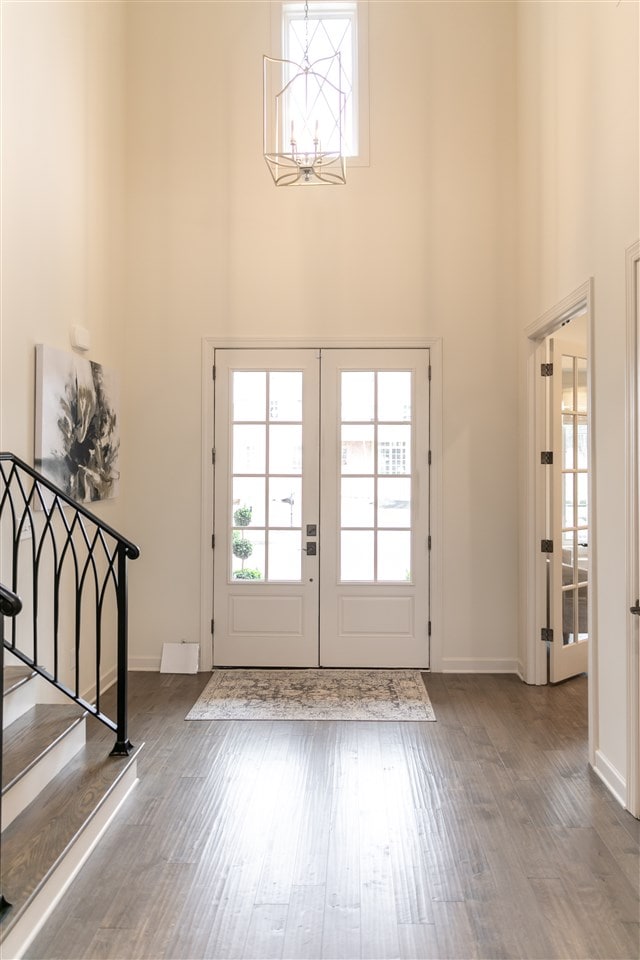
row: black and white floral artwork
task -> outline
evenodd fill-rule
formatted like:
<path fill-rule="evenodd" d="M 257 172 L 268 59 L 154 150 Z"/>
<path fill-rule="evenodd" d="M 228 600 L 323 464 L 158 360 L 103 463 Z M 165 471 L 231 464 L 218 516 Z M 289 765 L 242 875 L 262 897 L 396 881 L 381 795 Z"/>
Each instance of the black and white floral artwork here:
<path fill-rule="evenodd" d="M 36 394 L 35 467 L 75 500 L 82 502 L 97 501 L 117 496 L 119 473 L 119 387 L 117 374 L 102 365 L 78 356 L 43 345 L 36 345 Z"/>

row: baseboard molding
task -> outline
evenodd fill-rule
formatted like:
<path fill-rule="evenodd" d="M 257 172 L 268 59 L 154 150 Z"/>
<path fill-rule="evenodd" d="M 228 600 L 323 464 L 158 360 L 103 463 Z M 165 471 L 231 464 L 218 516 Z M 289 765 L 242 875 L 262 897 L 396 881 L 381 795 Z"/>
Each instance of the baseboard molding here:
<path fill-rule="evenodd" d="M 594 771 L 617 801 L 624 807 L 626 807 L 626 796 L 627 792 L 626 783 L 624 779 L 617 769 L 608 761 L 601 751 L 597 750 L 593 767 Z"/>
<path fill-rule="evenodd" d="M 136 671 L 159 672 L 161 661 L 161 656 L 156 656 L 154 657 L 129 657 L 128 666 L 130 671 Z"/>
<path fill-rule="evenodd" d="M 498 658 L 494 659 L 452 658 L 442 658 L 441 673 L 484 673 L 517 674 L 521 676 L 521 666 L 516 659 Z"/>

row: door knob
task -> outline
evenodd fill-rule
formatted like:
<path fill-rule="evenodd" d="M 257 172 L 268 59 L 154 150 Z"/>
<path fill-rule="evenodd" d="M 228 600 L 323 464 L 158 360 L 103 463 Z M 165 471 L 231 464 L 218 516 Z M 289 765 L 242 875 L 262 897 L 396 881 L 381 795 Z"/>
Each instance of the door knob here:
<path fill-rule="evenodd" d="M 640 598 L 636 600 L 636 602 L 634 606 L 630 607 L 630 611 L 631 613 L 636 615 L 640 615 Z"/>
<path fill-rule="evenodd" d="M 314 542 L 307 542 L 306 547 L 306 552 L 308 556 L 315 556 L 317 552 L 317 544 Z"/>

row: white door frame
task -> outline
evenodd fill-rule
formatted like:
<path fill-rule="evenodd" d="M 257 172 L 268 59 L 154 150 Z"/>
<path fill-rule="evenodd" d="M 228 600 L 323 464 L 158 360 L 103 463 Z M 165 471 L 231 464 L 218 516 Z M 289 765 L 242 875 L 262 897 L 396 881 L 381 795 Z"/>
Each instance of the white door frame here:
<path fill-rule="evenodd" d="M 205 337 L 202 341 L 202 419 L 201 506 L 200 670 L 211 671 L 213 662 L 212 630 L 213 602 L 213 559 L 212 538 L 214 525 L 213 508 L 214 471 L 212 454 L 214 439 L 214 389 L 213 370 L 215 349 L 392 349 L 429 348 L 431 361 L 430 410 L 430 448 L 432 453 L 430 492 L 430 522 L 432 541 L 430 560 L 431 608 L 430 669 L 434 672 L 441 671 L 443 658 L 442 573 L 443 550 L 442 541 L 443 494 L 442 477 L 442 435 L 443 415 L 442 392 L 442 338 L 406 339 L 371 339 L 367 341 L 335 338 L 267 339 L 214 338 Z"/>
<path fill-rule="evenodd" d="M 638 362 L 640 358 L 640 320 L 639 311 L 640 239 L 626 250 L 627 373 L 627 558 L 627 606 L 633 605 L 637 599 L 638 585 L 640 578 L 639 562 L 640 548 L 639 540 L 640 536 L 640 479 L 638 441 Z M 640 817 L 640 618 L 627 614 L 627 760 L 626 807 L 636 818 Z"/>
<path fill-rule="evenodd" d="M 593 465 L 596 461 L 594 445 L 594 401 L 595 387 L 593 350 L 594 338 L 594 284 L 591 278 L 525 328 L 527 356 L 526 401 L 527 418 L 526 422 L 525 533 L 525 587 L 524 596 L 525 662 L 523 666 L 523 679 L 530 684 L 547 684 L 547 650 L 540 638 L 541 627 L 545 624 L 545 595 L 544 556 L 540 550 L 540 542 L 545 536 L 545 478 L 540 462 L 546 430 L 545 389 L 540 367 L 543 341 L 575 316 L 586 313 L 587 319 L 588 381 L 588 408 L 589 412 L 588 443 L 590 489 L 589 504 L 589 522 L 592 570 L 591 588 L 588 595 L 588 621 L 590 625 L 588 683 L 589 717 L 589 762 L 595 765 L 595 734 L 598 712 L 596 595 L 597 565 L 595 510 L 595 476 Z"/>

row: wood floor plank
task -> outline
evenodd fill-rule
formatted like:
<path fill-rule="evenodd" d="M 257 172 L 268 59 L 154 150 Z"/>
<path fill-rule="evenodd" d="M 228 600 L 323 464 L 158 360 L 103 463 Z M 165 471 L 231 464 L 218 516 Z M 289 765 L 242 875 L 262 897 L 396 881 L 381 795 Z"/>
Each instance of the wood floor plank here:
<path fill-rule="evenodd" d="M 145 740 L 139 784 L 25 956 L 42 960 L 81 957 L 85 960 L 222 960 L 275 957 L 290 960 L 355 960 L 359 958 L 518 960 L 626 960 L 640 956 L 637 883 L 640 825 L 617 805 L 587 766 L 586 683 L 582 677 L 559 688 L 529 688 L 513 677 L 454 675 L 427 677 L 437 723 L 259 722 L 183 721 L 209 677 L 135 674 L 131 678 L 131 725 L 133 742 Z M 109 744 L 110 736 L 90 725 L 91 742 Z"/>

